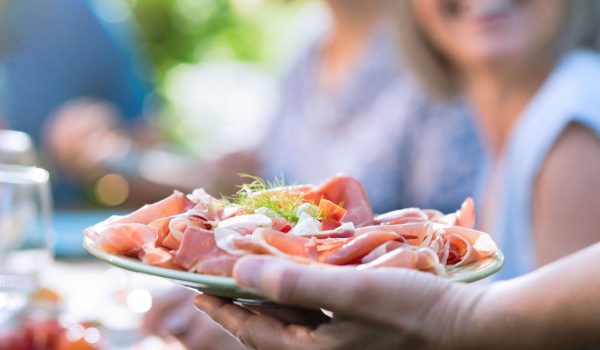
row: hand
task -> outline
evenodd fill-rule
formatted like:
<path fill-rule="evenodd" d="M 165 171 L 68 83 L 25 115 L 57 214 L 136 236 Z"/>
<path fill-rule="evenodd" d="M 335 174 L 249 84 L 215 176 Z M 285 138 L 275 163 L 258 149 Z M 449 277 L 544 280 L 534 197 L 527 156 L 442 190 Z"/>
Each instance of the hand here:
<path fill-rule="evenodd" d="M 118 128 L 118 112 L 110 105 L 100 101 L 88 99 L 81 99 L 66 104 L 57 110 L 50 120 L 44 131 L 44 141 L 52 156 L 65 171 L 75 177 L 85 176 L 99 168 L 110 159 L 127 153 L 131 147 L 131 140 L 127 134 Z"/>
<path fill-rule="evenodd" d="M 145 316 L 142 322 L 142 329 L 145 333 L 157 335 L 163 337 L 167 337 L 171 336 L 176 338 L 189 349 L 218 350 L 239 350 L 243 348 L 232 336 L 228 334 L 217 324 L 203 313 L 189 307 L 190 302 L 196 293 L 183 288 L 172 288 L 162 295 L 155 297 L 153 301 L 153 306 Z"/>
<path fill-rule="evenodd" d="M 404 269 L 379 269 L 358 271 L 352 268 L 339 267 L 331 268 L 305 266 L 273 257 L 248 256 L 241 259 L 235 266 L 234 273 L 237 283 L 282 304 L 293 305 L 317 310 L 321 308 L 333 312 L 333 317 L 328 321 L 313 327 L 283 321 L 274 315 L 259 314 L 216 297 L 201 295 L 196 296 L 194 303 L 248 347 L 259 349 L 387 349 L 398 348 L 417 349 L 468 348 L 476 346 L 474 319 L 472 313 L 485 289 L 478 287 L 453 284 L 432 275 Z"/>

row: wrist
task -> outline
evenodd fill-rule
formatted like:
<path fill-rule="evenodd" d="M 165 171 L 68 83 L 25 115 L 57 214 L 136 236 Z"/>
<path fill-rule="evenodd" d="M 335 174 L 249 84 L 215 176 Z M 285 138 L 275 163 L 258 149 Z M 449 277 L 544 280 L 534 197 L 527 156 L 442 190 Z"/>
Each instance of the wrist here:
<path fill-rule="evenodd" d="M 470 342 L 468 348 L 477 349 L 481 348 L 492 349 L 535 349 L 540 348 L 540 333 L 544 333 L 542 327 L 536 320 L 535 312 L 530 311 L 524 298 L 521 280 L 498 282 L 484 287 L 472 310 L 469 321 L 471 331 Z"/>
<path fill-rule="evenodd" d="M 446 312 L 441 315 L 441 319 L 445 325 L 439 329 L 443 332 L 439 349 L 479 349 L 481 348 L 492 349 L 487 342 L 483 343 L 480 338 L 487 338 L 485 334 L 481 323 L 488 307 L 487 302 L 487 296 L 491 291 L 489 286 L 478 286 L 459 283 L 450 286 L 440 301 L 441 304 L 447 305 Z"/>

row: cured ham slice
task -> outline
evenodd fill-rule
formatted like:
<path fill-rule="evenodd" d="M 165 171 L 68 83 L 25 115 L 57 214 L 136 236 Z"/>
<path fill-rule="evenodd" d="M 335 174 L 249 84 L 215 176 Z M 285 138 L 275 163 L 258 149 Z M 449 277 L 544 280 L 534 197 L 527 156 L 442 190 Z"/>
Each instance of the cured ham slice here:
<path fill-rule="evenodd" d="M 399 267 L 420 270 L 424 271 L 433 270 L 437 271 L 440 266 L 436 253 L 428 248 L 418 248 L 405 246 L 394 250 L 366 264 L 360 265 L 358 269 L 367 269 L 385 267 Z"/>
<path fill-rule="evenodd" d="M 360 259 L 371 251 L 385 242 L 399 239 L 403 239 L 399 235 L 393 232 L 385 231 L 375 231 L 366 233 L 355 238 L 343 245 L 326 257 L 324 258 L 323 262 L 328 264 L 341 265 L 349 263 Z"/>
<path fill-rule="evenodd" d="M 396 249 L 402 246 L 404 243 L 394 240 L 396 241 L 389 241 L 382 244 L 376 248 L 372 250 L 369 254 L 365 255 L 361 260 L 361 263 L 365 264 L 370 262 Z"/>
<path fill-rule="evenodd" d="M 148 225 L 156 231 L 156 239 L 155 246 L 162 246 L 174 250 L 178 249 L 186 229 L 191 226 L 197 228 L 210 229 L 210 225 L 203 219 L 195 215 L 183 214 L 158 219 L 153 221 Z"/>
<path fill-rule="evenodd" d="M 318 204 L 322 197 L 334 203 L 343 203 L 343 207 L 347 211 L 344 217 L 344 221 L 354 223 L 355 226 L 359 227 L 371 224 L 373 220 L 373 213 L 366 193 L 362 185 L 356 179 L 346 176 L 333 176 L 321 185 L 305 193 L 305 198 L 309 199 Z"/>
<path fill-rule="evenodd" d="M 233 242 L 235 249 L 243 251 L 247 254 L 266 254 L 289 257 L 303 258 L 316 261 L 318 259 L 317 240 L 313 238 L 306 238 L 285 233 L 271 229 L 263 228 L 258 228 L 250 235 L 236 237 Z"/>
<path fill-rule="evenodd" d="M 237 261 L 237 257 L 228 254 L 218 248 L 216 244 L 213 231 L 190 226 L 185 230 L 181 244 L 174 257 L 173 262 L 188 270 L 216 275 L 230 276 L 233 268 L 233 264 Z"/>
<path fill-rule="evenodd" d="M 370 232 L 385 231 L 393 232 L 403 237 L 407 241 L 412 244 L 419 245 L 423 244 L 433 233 L 433 228 L 432 224 L 428 222 L 422 223 L 411 223 L 395 225 L 378 225 L 362 227 L 356 230 L 356 235 L 359 236 Z"/>
<path fill-rule="evenodd" d="M 457 226 L 453 226 L 444 229 L 449 245 L 449 255 L 447 263 L 449 265 L 459 266 L 491 256 L 497 251 L 497 246 L 488 234 L 480 231 Z"/>
<path fill-rule="evenodd" d="M 175 192 L 163 200 L 150 204 L 148 204 L 133 212 L 125 216 L 113 216 L 106 221 L 99 224 L 100 225 L 106 225 L 130 223 L 148 224 L 155 220 L 169 216 L 180 214 L 191 208 L 193 206 L 193 202 L 188 199 L 186 195 L 176 190 Z"/>
<path fill-rule="evenodd" d="M 172 253 L 166 249 L 161 247 L 144 247 L 144 251 L 141 259 L 144 263 L 155 266 L 174 269 L 182 270 L 183 268 L 172 261 L 174 257 Z"/>
<path fill-rule="evenodd" d="M 154 243 L 156 235 L 155 231 L 147 225 L 136 223 L 119 223 L 111 225 L 97 228 L 93 227 L 85 230 L 84 234 L 89 238 L 101 249 L 109 253 L 113 253 L 125 255 L 135 256 L 140 253 L 145 245 Z"/>
<path fill-rule="evenodd" d="M 401 224 L 430 221 L 428 215 L 422 210 L 418 208 L 407 208 L 405 209 L 400 209 L 376 216 L 374 219 L 375 222 L 379 224 L 389 224 L 387 225 Z"/>

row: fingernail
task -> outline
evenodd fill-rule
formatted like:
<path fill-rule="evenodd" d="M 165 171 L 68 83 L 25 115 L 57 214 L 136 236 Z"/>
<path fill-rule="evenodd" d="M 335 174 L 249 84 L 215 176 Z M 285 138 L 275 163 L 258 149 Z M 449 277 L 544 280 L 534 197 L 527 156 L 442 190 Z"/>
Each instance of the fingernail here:
<path fill-rule="evenodd" d="M 236 280 L 240 285 L 248 288 L 257 289 L 259 285 L 261 276 L 261 270 L 265 262 L 264 258 L 258 257 L 248 257 L 239 260 L 234 269 L 234 276 Z"/>

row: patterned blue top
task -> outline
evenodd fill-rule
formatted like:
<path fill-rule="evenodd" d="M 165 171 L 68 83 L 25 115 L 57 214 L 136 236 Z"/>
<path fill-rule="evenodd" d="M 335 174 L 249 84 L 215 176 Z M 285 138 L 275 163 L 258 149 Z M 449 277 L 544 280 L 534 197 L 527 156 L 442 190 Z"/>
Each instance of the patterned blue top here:
<path fill-rule="evenodd" d="M 535 255 L 532 225 L 532 203 L 534 182 L 543 163 L 560 135 L 570 123 L 579 123 L 587 127 L 600 137 L 600 55 L 596 52 L 580 50 L 566 55 L 525 110 L 509 135 L 500 169 L 503 181 L 500 191 L 499 209 L 492 223 L 492 233 L 505 253 L 505 265 L 494 279 L 506 279 L 521 275 L 531 271 L 535 268 Z"/>
<path fill-rule="evenodd" d="M 321 90 L 317 83 L 317 71 L 324 41 L 318 40 L 295 62 L 284 81 L 282 98 L 272 129 L 265 142 L 263 150 L 264 176 L 269 177 L 280 174 L 299 183 L 318 183 L 332 175 L 341 172 L 358 178 L 365 186 L 375 211 L 380 212 L 411 206 L 437 208 L 444 211 L 456 210 L 465 197 L 473 194 L 482 158 L 482 152 L 471 118 L 471 114 L 466 105 L 458 101 L 445 104 L 435 104 L 424 95 L 423 91 L 399 64 L 392 41 L 384 32 L 378 31 L 371 39 L 356 70 L 340 93 L 333 95 Z"/>

